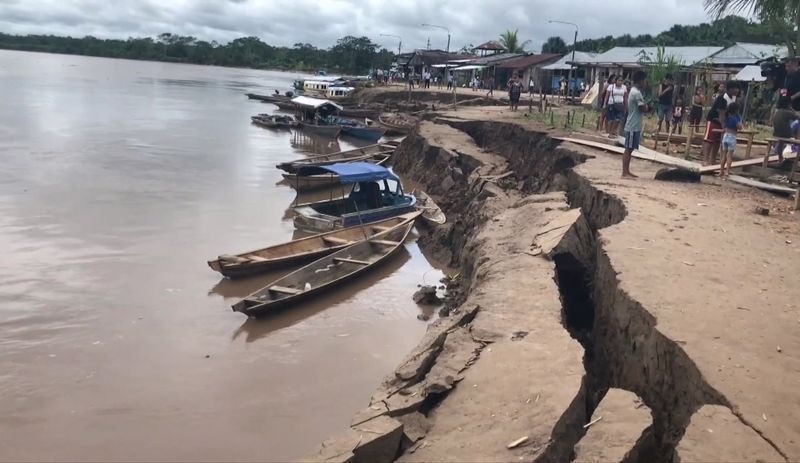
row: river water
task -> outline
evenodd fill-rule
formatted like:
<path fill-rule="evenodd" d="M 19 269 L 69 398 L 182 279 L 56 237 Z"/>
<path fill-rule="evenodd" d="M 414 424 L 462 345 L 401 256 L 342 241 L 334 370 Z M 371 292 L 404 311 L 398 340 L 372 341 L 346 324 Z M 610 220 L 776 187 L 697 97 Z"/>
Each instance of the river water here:
<path fill-rule="evenodd" d="M 418 341 L 427 328 L 410 296 L 418 284 L 437 281 L 441 273 L 431 267 L 414 243 L 370 276 L 318 300 L 256 322 L 230 310 L 231 303 L 269 282 L 271 275 L 238 282 L 222 280 L 205 265 L 208 258 L 292 239 L 293 227 L 287 209 L 296 195 L 290 188 L 276 184 L 281 177 L 274 164 L 313 151 L 347 149 L 357 141 L 332 144 L 288 132 L 273 131 L 250 125 L 248 116 L 275 108 L 245 98 L 244 93 L 288 89 L 296 75 L 287 73 L 18 52 L 0 51 L 0 248 L 4 251 L 0 267 L 0 460 L 222 460 L 281 461 L 310 454 L 323 439 L 347 425 L 353 412 L 367 405 L 370 393 Z"/>

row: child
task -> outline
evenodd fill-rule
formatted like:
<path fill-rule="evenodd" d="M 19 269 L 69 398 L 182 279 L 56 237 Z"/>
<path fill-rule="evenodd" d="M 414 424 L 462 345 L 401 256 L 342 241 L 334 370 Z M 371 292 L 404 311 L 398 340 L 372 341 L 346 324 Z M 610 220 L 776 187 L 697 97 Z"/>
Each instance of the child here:
<path fill-rule="evenodd" d="M 722 162 L 719 176 L 724 178 L 730 176 L 730 170 L 733 160 L 733 156 L 735 149 L 737 132 L 742 129 L 741 118 L 739 114 L 738 104 L 734 102 L 728 105 L 726 112 L 726 119 L 724 125 L 724 134 L 722 140 Z"/>
<path fill-rule="evenodd" d="M 682 97 L 677 97 L 673 111 L 673 117 L 672 121 L 673 125 L 672 130 L 674 134 L 677 128 L 678 134 L 682 134 L 682 121 L 684 116 L 685 108 Z"/>

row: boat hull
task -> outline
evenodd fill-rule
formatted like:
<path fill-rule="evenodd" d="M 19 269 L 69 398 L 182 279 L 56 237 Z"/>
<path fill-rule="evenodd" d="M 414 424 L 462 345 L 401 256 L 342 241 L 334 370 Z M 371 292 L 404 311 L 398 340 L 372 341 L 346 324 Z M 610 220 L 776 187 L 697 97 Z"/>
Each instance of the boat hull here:
<path fill-rule="evenodd" d="M 289 173 L 295 173 L 299 167 L 321 166 L 344 162 L 363 161 L 381 155 L 391 155 L 397 147 L 390 144 L 382 143 L 326 155 L 319 155 L 300 160 L 288 162 L 283 162 L 276 165 L 277 168 Z"/>
<path fill-rule="evenodd" d="M 343 134 L 352 136 L 358 138 L 376 142 L 386 133 L 386 129 L 374 127 L 364 127 L 342 126 L 342 132 Z"/>
<path fill-rule="evenodd" d="M 342 129 L 340 126 L 332 125 L 318 125 L 302 123 L 301 126 L 302 129 L 310 133 L 313 133 L 322 137 L 337 138 L 340 133 Z"/>
<path fill-rule="evenodd" d="M 305 207 L 295 208 L 296 215 L 293 220 L 295 228 L 302 230 L 321 232 L 331 231 L 340 228 L 345 228 L 379 221 L 407 213 L 415 210 L 416 199 L 411 196 L 411 199 L 407 204 L 390 206 L 374 209 L 365 210 L 358 213 L 348 213 L 336 216 L 321 213 L 317 211 L 312 207 Z"/>
<path fill-rule="evenodd" d="M 264 316 L 276 310 L 299 303 L 316 295 L 334 288 L 365 273 L 386 261 L 404 247 L 403 243 L 413 227 L 413 221 L 402 226 L 379 234 L 322 258 L 270 284 L 233 305 L 232 309 L 252 317 Z"/>
<path fill-rule="evenodd" d="M 333 232 L 308 237 L 268 247 L 260 250 L 237 254 L 230 257 L 236 257 L 252 255 L 261 252 L 302 242 L 313 242 L 333 238 L 343 239 L 349 242 L 327 247 L 318 247 L 314 249 L 305 249 L 301 251 L 260 261 L 253 261 L 225 264 L 223 258 L 209 260 L 208 264 L 211 269 L 220 273 L 224 276 L 232 279 L 250 276 L 301 264 L 311 262 L 348 246 L 366 236 L 370 237 L 381 232 L 370 229 L 365 230 L 360 227 L 354 228 L 337 230 Z M 420 216 L 418 211 L 371 224 L 371 226 L 387 227 L 393 229 L 403 225 L 409 221 L 414 221 Z"/>

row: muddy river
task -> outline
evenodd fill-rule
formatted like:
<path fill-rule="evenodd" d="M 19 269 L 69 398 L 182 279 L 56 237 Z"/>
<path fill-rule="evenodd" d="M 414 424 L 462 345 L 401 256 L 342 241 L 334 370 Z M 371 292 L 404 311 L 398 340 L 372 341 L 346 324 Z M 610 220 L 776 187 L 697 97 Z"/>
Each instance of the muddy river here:
<path fill-rule="evenodd" d="M 294 230 L 287 210 L 296 193 L 281 184 L 275 162 L 302 157 L 305 152 L 346 149 L 359 143 L 353 140 L 330 144 L 295 133 L 273 131 L 250 125 L 248 116 L 275 108 L 245 98 L 244 92 L 271 93 L 275 88 L 286 90 L 297 75 L 288 73 L 0 51 L 0 267 L 0 460 L 237 460 L 282 461 L 314 452 L 321 440 L 349 423 L 352 413 L 367 404 L 370 393 L 418 341 L 427 327 L 410 296 L 419 284 L 440 278 L 411 239 L 403 252 L 371 275 L 315 301 L 256 322 L 230 310 L 232 302 L 267 283 L 274 274 L 239 282 L 222 280 L 205 265 L 208 258 L 291 239 Z"/>

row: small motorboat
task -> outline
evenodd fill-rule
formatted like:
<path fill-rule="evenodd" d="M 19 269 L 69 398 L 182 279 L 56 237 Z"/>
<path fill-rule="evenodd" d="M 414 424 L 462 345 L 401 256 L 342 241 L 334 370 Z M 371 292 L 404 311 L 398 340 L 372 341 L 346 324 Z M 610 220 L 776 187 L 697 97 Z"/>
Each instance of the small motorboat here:
<path fill-rule="evenodd" d="M 288 162 L 279 163 L 275 167 L 290 173 L 296 173 L 300 167 L 319 166 L 345 162 L 364 161 L 379 156 L 387 155 L 391 156 L 396 149 L 397 143 L 387 142 L 386 143 L 376 144 L 335 153 L 312 156 L 299 160 Z"/>
<path fill-rule="evenodd" d="M 361 240 L 397 227 L 404 226 L 407 222 L 415 220 L 422 213 L 415 211 L 378 222 L 373 223 L 366 227 L 359 226 L 341 229 L 326 233 L 319 234 L 255 250 L 234 255 L 221 255 L 216 259 L 208 261 L 209 267 L 214 270 L 229 278 L 235 278 L 249 276 L 287 266 L 311 261 L 356 243 Z"/>
<path fill-rule="evenodd" d="M 372 268 L 380 264 L 403 247 L 403 243 L 413 227 L 413 219 L 403 225 L 383 232 L 326 256 L 275 281 L 248 296 L 232 306 L 233 310 L 253 317 L 262 316 L 274 310 L 294 304 L 327 290 L 341 285 L 348 280 L 366 273 Z"/>
<path fill-rule="evenodd" d="M 255 124 L 263 127 L 272 128 L 288 129 L 289 128 L 297 127 L 298 123 L 291 115 L 272 115 L 264 113 L 255 116 L 251 116 L 251 121 Z"/>
<path fill-rule="evenodd" d="M 422 218 L 427 222 L 433 224 L 440 225 L 446 223 L 446 217 L 441 209 L 424 191 L 418 190 L 413 190 L 412 193 L 416 198 L 416 208 L 422 212 Z"/>
<path fill-rule="evenodd" d="M 312 133 L 321 137 L 332 138 L 337 138 L 340 133 L 341 133 L 342 127 L 338 125 L 319 124 L 317 123 L 301 122 L 300 127 L 307 132 Z"/>
<path fill-rule="evenodd" d="M 337 177 L 340 184 L 347 185 L 351 192 L 342 198 L 320 202 L 307 206 L 295 208 L 294 226 L 299 229 L 323 232 L 382 220 L 414 210 L 416 199 L 413 195 L 404 194 L 398 177 L 385 167 L 365 162 L 353 162 L 322 166 L 304 167 L 298 170 L 298 175 L 314 175 L 333 174 Z"/>
<path fill-rule="evenodd" d="M 343 134 L 371 141 L 376 142 L 386 133 L 386 128 L 372 124 L 369 119 L 365 119 L 365 122 L 341 117 L 329 117 L 329 123 L 341 125 Z"/>
<path fill-rule="evenodd" d="M 312 175 L 301 175 L 294 173 L 284 173 L 282 176 L 290 186 L 299 192 L 311 191 L 317 189 L 333 187 L 341 183 L 337 175 L 331 173 Z M 376 154 L 376 155 L 361 160 L 378 165 L 384 165 L 390 158 L 390 154 Z"/>

